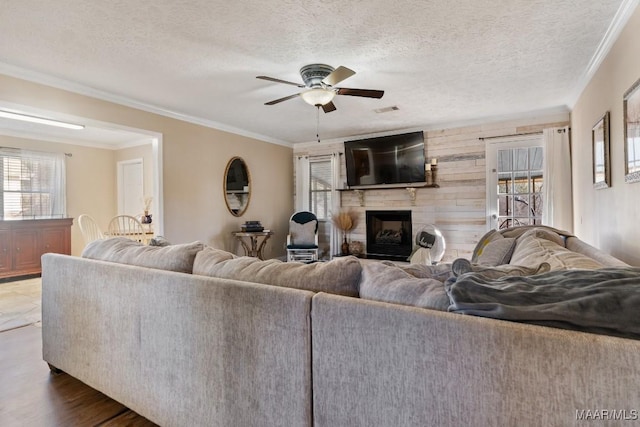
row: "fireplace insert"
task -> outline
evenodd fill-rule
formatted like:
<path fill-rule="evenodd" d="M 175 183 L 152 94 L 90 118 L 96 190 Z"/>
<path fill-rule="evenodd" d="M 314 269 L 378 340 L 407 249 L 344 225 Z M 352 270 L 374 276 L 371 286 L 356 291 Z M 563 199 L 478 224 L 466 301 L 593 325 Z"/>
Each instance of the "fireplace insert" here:
<path fill-rule="evenodd" d="M 411 210 L 385 210 L 383 211 L 366 211 L 366 258 L 406 261 L 412 250 L 412 235 Z"/>

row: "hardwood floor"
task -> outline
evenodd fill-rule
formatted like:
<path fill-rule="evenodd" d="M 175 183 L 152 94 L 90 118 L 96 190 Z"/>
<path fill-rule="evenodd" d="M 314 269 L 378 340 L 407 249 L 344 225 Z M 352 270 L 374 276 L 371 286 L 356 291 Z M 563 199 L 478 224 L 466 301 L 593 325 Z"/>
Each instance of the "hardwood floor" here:
<path fill-rule="evenodd" d="M 31 325 L 0 332 L 0 426 L 5 427 L 65 427 L 72 426 L 83 427 L 90 426 L 113 427 L 118 426 L 147 427 L 156 425 L 117 402 L 68 375 L 64 373 L 56 375 L 50 373 L 48 366 L 42 359 L 41 328 Z"/>

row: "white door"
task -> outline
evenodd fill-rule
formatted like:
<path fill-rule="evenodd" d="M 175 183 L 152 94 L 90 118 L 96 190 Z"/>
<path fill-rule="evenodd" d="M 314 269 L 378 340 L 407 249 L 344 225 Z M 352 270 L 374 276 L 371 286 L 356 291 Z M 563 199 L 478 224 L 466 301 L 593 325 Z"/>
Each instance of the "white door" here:
<path fill-rule="evenodd" d="M 125 215 L 137 216 L 142 214 L 144 210 L 143 166 L 143 159 L 135 159 L 133 160 L 118 162 L 118 214 Z"/>
<path fill-rule="evenodd" d="M 544 153 L 541 134 L 513 139 L 496 141 L 487 144 L 486 151 L 487 175 L 487 205 L 488 225 L 489 229 L 502 229 L 515 226 L 526 225 L 537 225 L 542 224 L 543 201 L 543 187 L 544 183 L 543 170 Z"/>

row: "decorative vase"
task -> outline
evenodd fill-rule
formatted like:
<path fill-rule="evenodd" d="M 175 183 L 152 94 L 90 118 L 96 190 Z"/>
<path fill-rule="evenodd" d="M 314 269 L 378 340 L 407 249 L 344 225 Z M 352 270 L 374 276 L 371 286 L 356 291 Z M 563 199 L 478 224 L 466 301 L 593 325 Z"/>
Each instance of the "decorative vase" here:
<path fill-rule="evenodd" d="M 143 216 L 142 217 L 142 221 L 140 221 L 144 224 L 151 224 L 152 222 L 152 215 L 147 212 L 149 211 L 145 211 Z"/>
<path fill-rule="evenodd" d="M 341 255 L 349 255 L 349 244 L 347 241 L 346 235 L 345 234 L 343 242 L 341 246 Z"/>
<path fill-rule="evenodd" d="M 349 243 L 349 253 L 358 256 L 356 255 L 361 255 L 363 252 L 363 243 L 359 241 L 353 241 Z"/>

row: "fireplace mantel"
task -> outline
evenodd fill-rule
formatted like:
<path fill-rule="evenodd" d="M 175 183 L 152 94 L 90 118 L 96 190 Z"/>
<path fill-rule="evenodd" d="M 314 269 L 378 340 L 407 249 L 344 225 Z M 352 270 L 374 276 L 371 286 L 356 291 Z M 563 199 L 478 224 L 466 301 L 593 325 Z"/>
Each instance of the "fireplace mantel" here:
<path fill-rule="evenodd" d="M 362 186 L 354 187 L 343 189 L 337 189 L 337 191 L 342 192 L 346 192 L 350 191 L 355 193 L 358 197 L 359 203 L 361 207 L 365 207 L 365 190 L 395 190 L 405 188 L 409 195 L 410 200 L 414 205 L 415 201 L 415 191 L 419 188 L 439 188 L 439 184 L 435 184 L 417 183 L 419 184 L 404 185 L 382 186 Z"/>

